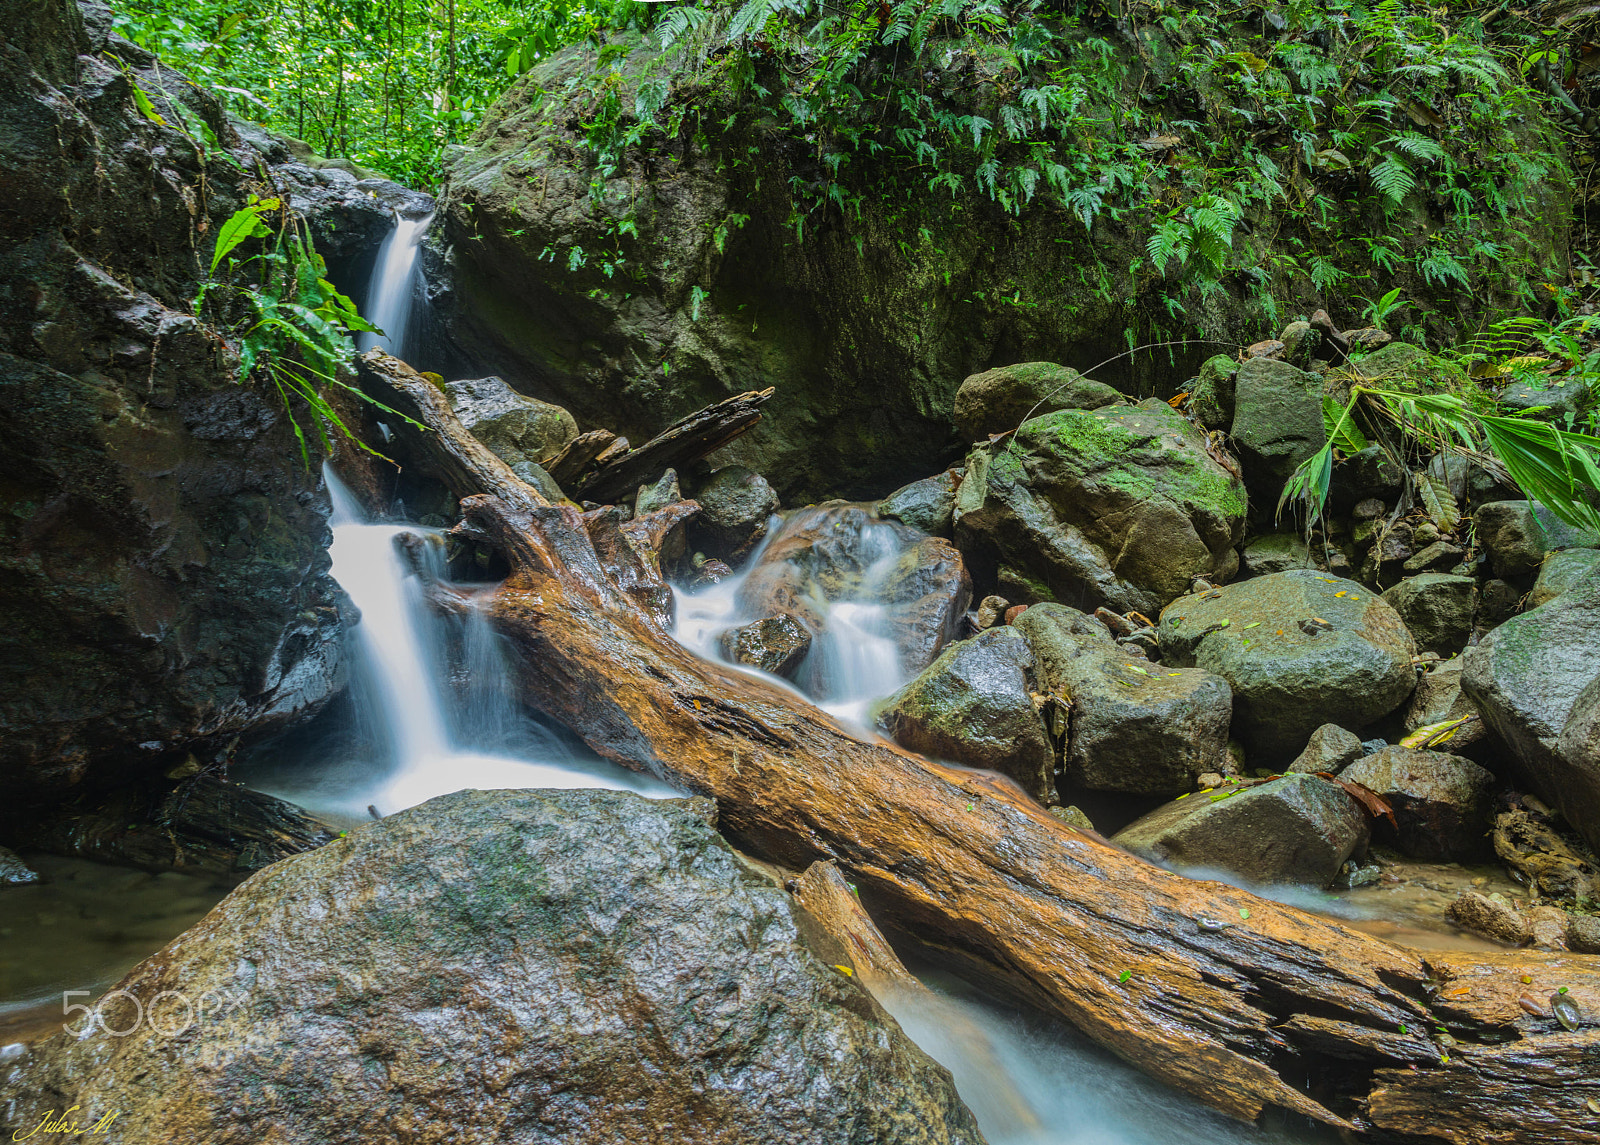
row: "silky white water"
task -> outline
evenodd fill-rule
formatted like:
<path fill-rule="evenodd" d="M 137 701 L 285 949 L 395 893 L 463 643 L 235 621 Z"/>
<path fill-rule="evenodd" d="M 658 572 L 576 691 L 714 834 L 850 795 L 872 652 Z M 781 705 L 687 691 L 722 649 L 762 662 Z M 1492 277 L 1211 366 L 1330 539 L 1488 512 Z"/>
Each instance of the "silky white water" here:
<path fill-rule="evenodd" d="M 430 215 L 421 219 L 409 220 L 397 217 L 394 228 L 380 246 L 363 313 L 368 321 L 382 330 L 383 334 L 362 333 L 358 344 L 361 350 L 379 348 L 398 357 L 406 358 L 406 337 L 417 287 L 420 245 L 434 217 Z"/>
<path fill-rule="evenodd" d="M 308 775 L 303 767 L 275 772 L 269 764 L 250 776 L 251 785 L 340 821 L 392 813 L 446 793 L 466 789 L 598 787 L 636 791 L 656 798 L 677 795 L 666 785 L 577 752 L 527 717 L 519 706 L 498 639 L 480 613 L 455 632 L 424 601 L 421 580 L 396 541 L 408 533 L 427 542 L 417 548 L 430 576 L 441 577 L 445 569 L 437 531 L 413 525 L 368 524 L 353 496 L 328 469 L 326 476 L 333 506 L 332 574 L 362 614 L 352 633 L 353 694 L 374 750 L 361 758 L 331 761 Z M 449 681 L 452 646 L 460 648 L 456 683 Z"/>

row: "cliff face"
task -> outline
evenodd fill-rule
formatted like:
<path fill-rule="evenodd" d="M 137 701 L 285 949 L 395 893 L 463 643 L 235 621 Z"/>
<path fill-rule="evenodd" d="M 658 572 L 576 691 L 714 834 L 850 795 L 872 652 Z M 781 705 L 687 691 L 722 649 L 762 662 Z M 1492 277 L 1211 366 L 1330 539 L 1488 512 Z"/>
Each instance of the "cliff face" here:
<path fill-rule="evenodd" d="M 246 181 L 266 175 L 305 209 L 344 213 L 323 226 L 349 235 L 353 259 L 361 234 L 388 219 L 385 204 L 319 172 L 258 151 L 242 139 L 212 99 L 137 47 L 110 35 L 107 9 L 63 0 L 5 0 L 0 7 L 0 297 L 0 802 L 15 808 L 106 787 L 196 756 L 203 764 L 223 755 L 238 734 L 321 703 L 340 685 L 338 590 L 326 573 L 327 508 L 315 462 L 307 468 L 278 395 L 235 383 L 236 360 L 221 339 L 188 312 L 221 222 L 244 202 Z"/>

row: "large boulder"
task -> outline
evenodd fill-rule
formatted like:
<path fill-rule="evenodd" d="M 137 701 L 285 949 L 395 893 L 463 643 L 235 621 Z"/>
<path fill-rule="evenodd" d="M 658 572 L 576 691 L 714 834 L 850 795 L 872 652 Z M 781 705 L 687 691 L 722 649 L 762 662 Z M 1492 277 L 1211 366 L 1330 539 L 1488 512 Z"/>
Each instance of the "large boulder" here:
<path fill-rule="evenodd" d="M 1257 785 L 1230 784 L 1214 791 L 1197 792 L 1156 809 L 1114 835 L 1112 841 L 1147 859 L 1179 868 L 1225 871 L 1254 884 L 1292 883 L 1326 887 L 1349 858 L 1364 848 L 1371 833 L 1367 815 L 1351 796 L 1335 784 L 1310 774 L 1292 774 Z"/>
<path fill-rule="evenodd" d="M 443 388 L 452 409 L 465 429 L 512 467 L 522 463 L 537 463 L 552 458 L 578 436 L 578 428 L 571 414 L 561 407 L 520 394 L 497 376 L 447 382 Z"/>
<path fill-rule="evenodd" d="M 771 517 L 779 510 L 779 499 L 765 478 L 743 466 L 731 465 L 718 469 L 696 490 L 695 497 L 702 511 L 689 525 L 690 542 L 697 548 L 737 568 L 768 535 Z"/>
<path fill-rule="evenodd" d="M 1473 578 L 1443 573 L 1422 573 L 1408 578 L 1383 592 L 1383 599 L 1395 609 L 1412 635 L 1419 649 L 1450 657 L 1464 648 L 1471 634 L 1477 595 L 1477 583 Z"/>
<path fill-rule="evenodd" d="M 1296 467 L 1317 452 L 1326 443 L 1322 402 L 1323 386 L 1321 378 L 1284 361 L 1253 357 L 1239 366 L 1234 382 L 1235 392 L 1231 437 L 1239 448 L 1252 482 L 1277 489 Z"/>
<path fill-rule="evenodd" d="M 316 464 L 304 465 L 289 413 L 271 385 L 236 383 L 237 357 L 189 311 L 209 264 L 211 240 L 252 189 L 265 156 L 239 134 L 213 95 L 161 66 L 149 52 L 111 34 L 105 7 L 90 7 L 90 21 L 68 0 L 5 4 L 1 48 L 8 80 L 0 97 L 0 195 L 8 205 L 0 233 L 0 561 L 0 805 L 17 814 L 98 788 L 159 776 L 192 755 L 207 765 L 225 758 L 235 740 L 312 712 L 342 686 L 340 594 L 327 573 L 327 502 Z M 152 118 L 130 96 L 135 84 L 151 101 Z M 203 159 L 191 131 L 215 137 Z M 315 441 L 315 429 L 302 409 L 302 429 Z"/>
<path fill-rule="evenodd" d="M 951 535 L 955 493 L 959 478 L 956 470 L 947 470 L 937 476 L 923 479 L 901 487 L 877 504 L 876 511 L 880 516 L 898 521 L 932 535 L 946 537 Z"/>
<path fill-rule="evenodd" d="M 1355 582 L 1304 570 L 1269 575 L 1183 597 L 1163 611 L 1159 625 L 1163 657 L 1172 664 L 1204 667 L 1226 679 L 1235 693 L 1234 732 L 1250 750 L 1283 759 L 1301 751 L 1312 731 L 1326 722 L 1357 730 L 1395 710 L 1413 691 L 1415 644 L 1398 614 L 1379 597 Z"/>
<path fill-rule="evenodd" d="M 1134 655 L 1079 622 L 1061 606 L 1041 605 L 1029 609 L 1016 618 L 1016 628 L 1028 636 L 1039 663 L 1041 682 L 1051 695 L 1071 708 L 1064 759 L 1066 780 L 1081 788 L 1145 795 L 1171 795 L 1191 789 L 1200 775 L 1224 770 L 1232 706 L 1232 692 L 1223 678 L 1198 668 L 1168 668 Z"/>
<path fill-rule="evenodd" d="M 1065 409 L 1096 409 L 1122 400 L 1118 390 L 1106 384 L 1081 377 L 1076 370 L 1048 362 L 1030 362 L 991 369 L 965 378 L 956 394 L 952 413 L 957 431 L 965 441 L 979 441 L 992 435 L 1010 432 L 1027 419 Z"/>
<path fill-rule="evenodd" d="M 1495 577 L 1508 580 L 1532 574 L 1539 570 L 1546 553 L 1571 548 L 1600 548 L 1600 537 L 1588 530 L 1576 528 L 1563 522 L 1541 504 L 1525 500 L 1492 501 L 1479 507 L 1474 515 L 1474 532 L 1480 547 L 1488 553 Z"/>
<path fill-rule="evenodd" d="M 1046 805 L 1057 804 L 1054 751 L 1032 698 L 1035 661 L 1025 638 L 1014 628 L 1002 626 L 983 631 L 976 638 L 952 644 L 923 672 L 882 704 L 877 721 L 900 745 L 932 757 L 997 771 L 1016 781 L 1030 795 Z"/>
<path fill-rule="evenodd" d="M 56 1034 L 2 1068 L 9 1123 L 35 1126 L 49 1109 L 78 1105 L 84 1124 L 117 1110 L 116 1139 L 133 1143 L 215 1140 L 358 1141 L 548 1141 L 626 1145 L 654 1139 L 785 1145 L 798 1141 L 982 1142 L 947 1073 L 914 1046 L 856 983 L 807 951 L 787 894 L 753 881 L 707 823 L 708 800 L 654 803 L 633 794 L 589 791 L 465 792 L 444 797 L 362 828 L 325 848 L 280 862 L 250 878 L 197 926 L 131 971 L 104 1010 L 107 1026 L 129 1029 L 135 998 L 146 1007 L 140 1036 Z"/>
<path fill-rule="evenodd" d="M 1242 482 L 1209 452 L 1203 434 L 1164 403 L 1155 401 L 1138 406 L 1110 406 L 1095 411 L 1065 410 L 1028 421 L 1010 439 L 976 448 L 968 457 L 967 474 L 957 494 L 955 520 L 957 545 L 980 560 L 1003 564 L 1039 582 L 1054 599 L 1079 607 L 1153 613 L 1187 589 L 1195 576 L 1226 580 L 1238 568 L 1234 546 L 1242 536 L 1246 507 Z"/>
<path fill-rule="evenodd" d="M 1593 733 L 1600 707 L 1600 570 L 1594 570 L 1550 603 L 1506 621 L 1465 653 L 1461 688 L 1521 764 L 1538 795 L 1557 808 L 1592 846 L 1600 848 L 1600 757 Z"/>
<path fill-rule="evenodd" d="M 1600 564 L 1600 548 L 1572 548 L 1547 553 L 1542 560 L 1534 586 L 1527 598 L 1528 607 L 1533 608 L 1547 603 L 1560 595 Z"/>
<path fill-rule="evenodd" d="M 1339 778 L 1359 783 L 1387 799 L 1396 821 L 1379 820 L 1379 839 L 1413 858 L 1431 861 L 1465 860 L 1481 857 L 1490 849 L 1487 838 L 1495 777 L 1468 759 L 1439 751 L 1388 747 L 1356 762 L 1342 772 Z"/>

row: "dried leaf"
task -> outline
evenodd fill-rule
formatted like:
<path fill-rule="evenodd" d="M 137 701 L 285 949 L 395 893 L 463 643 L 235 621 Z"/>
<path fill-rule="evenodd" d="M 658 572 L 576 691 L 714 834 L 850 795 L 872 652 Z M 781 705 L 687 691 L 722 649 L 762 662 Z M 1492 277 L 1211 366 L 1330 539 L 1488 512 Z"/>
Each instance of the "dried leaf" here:
<path fill-rule="evenodd" d="M 1460 510 L 1447 482 L 1426 472 L 1419 472 L 1414 475 L 1418 492 L 1432 521 L 1441 531 L 1454 532 L 1461 520 Z"/>
<path fill-rule="evenodd" d="M 1336 776 L 1327 776 L 1358 801 L 1373 818 L 1386 817 L 1393 827 L 1398 827 L 1391 805 L 1380 795 L 1358 782 L 1344 780 Z"/>

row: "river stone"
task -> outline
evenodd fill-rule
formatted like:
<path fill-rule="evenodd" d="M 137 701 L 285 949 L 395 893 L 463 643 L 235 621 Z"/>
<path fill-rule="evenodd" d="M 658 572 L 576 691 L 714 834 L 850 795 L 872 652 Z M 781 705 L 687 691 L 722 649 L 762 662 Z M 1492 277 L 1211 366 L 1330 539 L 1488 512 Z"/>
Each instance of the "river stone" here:
<path fill-rule="evenodd" d="M 1110 406 L 1094 411 L 1065 410 L 1028 421 L 1012 439 L 973 450 L 956 501 L 956 541 L 963 551 L 997 562 L 1039 582 L 1049 597 L 1080 607 L 1107 606 L 1120 613 L 1136 610 L 1151 615 L 1186 590 L 1195 576 L 1224 581 L 1237 569 L 1235 546 L 1243 532 L 1246 502 L 1241 481 L 1210 456 L 1201 432 L 1161 401 L 1136 406 Z M 1026 590 L 1015 591 L 1003 580 L 1006 597 L 1032 603 Z"/>
<path fill-rule="evenodd" d="M 1377 825 L 1378 838 L 1413 858 L 1428 861 L 1454 861 L 1481 857 L 1488 849 L 1487 837 L 1495 777 L 1472 761 L 1440 751 L 1387 747 L 1356 762 L 1339 775 L 1341 779 L 1362 784 L 1390 802 L 1397 826 L 1382 818 Z"/>
<path fill-rule="evenodd" d="M 725 631 L 720 638 L 722 651 L 730 661 L 759 669 L 779 676 L 792 677 L 809 650 L 812 642 L 811 634 L 800 621 L 788 614 L 762 619 Z"/>
<path fill-rule="evenodd" d="M 1542 505 L 1524 500 L 1490 502 L 1479 507 L 1474 516 L 1474 530 L 1479 546 L 1489 553 L 1495 577 L 1511 579 L 1531 574 L 1538 570 L 1547 552 L 1564 549 L 1600 547 L 1600 535 L 1567 525 Z"/>
<path fill-rule="evenodd" d="M 1461 688 L 1522 766 L 1539 797 L 1557 808 L 1593 847 L 1600 848 L 1600 754 L 1594 750 L 1593 731 L 1600 706 L 1600 571 L 1596 568 L 1551 602 L 1506 621 L 1465 653 Z"/>
<path fill-rule="evenodd" d="M 737 568 L 767 536 L 770 518 L 779 508 L 779 498 L 763 477 L 743 466 L 731 465 L 716 470 L 694 495 L 702 510 L 689 526 L 691 543 L 696 548 Z"/>
<path fill-rule="evenodd" d="M 1407 578 L 1383 593 L 1383 599 L 1395 609 L 1412 635 L 1419 649 L 1450 657 L 1464 648 L 1471 634 L 1478 586 L 1473 578 L 1442 573 L 1422 573 Z"/>
<path fill-rule="evenodd" d="M 939 475 L 914 482 L 895 491 L 877 505 L 876 511 L 880 517 L 893 519 L 932 535 L 948 538 L 951 534 L 957 475 L 956 470 L 947 470 Z"/>
<path fill-rule="evenodd" d="M 525 462 L 537 463 L 552 458 L 578 436 L 578 427 L 572 415 L 560 406 L 537 400 L 519 393 L 498 376 L 447 382 L 443 387 L 451 408 L 466 430 L 510 465 Z"/>
<path fill-rule="evenodd" d="M 1024 634 L 1045 675 L 1056 670 L 1056 665 L 1069 661 L 1082 654 L 1081 643 L 1085 638 L 1109 648 L 1113 646 L 1113 636 L 1104 623 L 1094 617 L 1062 604 L 1048 602 L 1029 606 L 1011 622 L 1018 631 Z"/>
<path fill-rule="evenodd" d="M 1081 377 L 1076 370 L 1048 362 L 1029 362 L 992 369 L 966 377 L 954 397 L 953 420 L 963 441 L 977 441 L 1016 429 L 1025 419 L 1067 409 L 1091 410 L 1121 401 L 1121 395 L 1113 386 Z"/>
<path fill-rule="evenodd" d="M 900 745 L 931 757 L 998 771 L 1016 781 L 1029 795 L 1047 805 L 1059 802 L 1055 791 L 1053 751 L 1040 716 L 1031 699 L 1030 678 L 1035 660 L 1020 632 L 1003 625 L 947 647 L 927 669 L 883 703 L 877 721 Z"/>
<path fill-rule="evenodd" d="M 1313 564 L 1309 548 L 1302 537 L 1293 533 L 1259 535 L 1244 546 L 1242 557 L 1244 570 L 1249 576 L 1257 576 L 1297 569 L 1311 568 Z"/>
<path fill-rule="evenodd" d="M 1403 718 L 1404 731 L 1408 734 L 1419 729 L 1462 717 L 1479 715 L 1476 705 L 1462 693 L 1461 683 L 1464 663 L 1462 656 L 1434 664 L 1420 676 Z M 1484 720 L 1477 718 L 1457 728 L 1439 747 L 1458 754 L 1483 740 L 1488 734 Z"/>
<path fill-rule="evenodd" d="M 1366 754 L 1362 741 L 1356 735 L 1335 724 L 1326 724 L 1314 730 L 1304 750 L 1285 770 L 1289 772 L 1318 773 L 1336 773 Z"/>
<path fill-rule="evenodd" d="M 1327 887 L 1344 863 L 1367 844 L 1370 832 L 1368 817 L 1352 797 L 1332 782 L 1307 774 L 1293 774 L 1252 786 L 1231 785 L 1210 793 L 1199 792 L 1163 805 L 1122 830 L 1111 841 L 1145 858 L 1182 869 L 1196 868 L 1226 871 L 1254 884 L 1302 884 Z"/>
<path fill-rule="evenodd" d="M 1214 355 L 1203 364 L 1190 390 L 1188 410 L 1203 427 L 1215 430 L 1226 430 L 1232 423 L 1235 399 L 1235 380 L 1239 367 L 1238 361 L 1226 355 Z"/>
<path fill-rule="evenodd" d="M 1321 449 L 1326 440 L 1322 414 L 1322 379 L 1283 361 L 1255 357 L 1241 364 L 1235 380 L 1235 406 L 1230 436 L 1240 449 L 1252 484 L 1281 486 L 1297 466 Z"/>
<path fill-rule="evenodd" d="M 982 1142 L 946 1071 L 917 1049 L 854 981 L 807 951 L 789 897 L 752 880 L 705 820 L 714 811 L 706 799 L 656 803 L 630 793 L 591 791 L 462 791 L 355 830 L 328 847 L 275 864 L 247 880 L 196 926 L 134 969 L 119 986 L 147 1003 L 169 990 L 209 1002 L 204 1017 L 180 1037 L 55 1034 L 3 1070 L 9 1123 L 35 1125 L 49 1108 L 78 1104 L 86 1123 L 115 1109 L 117 1141 L 528 1141 L 630 1145 L 653 1140 L 788 1145 L 798 1141 Z M 155 1010 L 161 1028 L 182 1026 L 184 1006 L 172 996 Z M 117 1027 L 134 1020 L 124 1000 L 105 1009 Z"/>
<path fill-rule="evenodd" d="M 638 486 L 633 509 L 635 517 L 641 517 L 664 508 L 683 499 L 675 469 L 668 468 L 654 483 Z"/>
<path fill-rule="evenodd" d="M 1396 611 L 1360 584 L 1305 570 L 1273 574 L 1177 599 L 1162 613 L 1159 625 L 1164 660 L 1172 665 L 1201 666 L 1225 678 L 1235 692 L 1234 731 L 1251 753 L 1284 759 L 1302 750 L 1311 732 L 1326 722 L 1357 730 L 1389 713 L 1408 697 L 1415 684 L 1415 644 Z M 1323 631 L 1318 619 L 1332 626 Z"/>
<path fill-rule="evenodd" d="M 1531 939 L 1532 935 L 1528 920 L 1501 896 L 1492 897 L 1472 889 L 1463 889 L 1446 909 L 1447 916 L 1464 929 L 1499 942 L 1514 946 L 1526 945 Z"/>
<path fill-rule="evenodd" d="M 1576 417 L 1593 404 L 1593 396 L 1586 384 L 1574 380 L 1569 382 L 1544 385 L 1521 382 L 1511 384 L 1500 394 L 1500 403 L 1505 409 L 1526 413 L 1533 410 L 1540 410 L 1536 416 L 1547 419 L 1558 419 L 1569 416 Z"/>
<path fill-rule="evenodd" d="M 39 881 L 39 875 L 33 870 L 14 852 L 4 847 L 0 847 L 0 887 L 32 884 Z"/>
<path fill-rule="evenodd" d="M 1528 598 L 1528 607 L 1533 608 L 1547 603 L 1563 593 L 1581 578 L 1600 565 L 1600 548 L 1572 548 L 1549 553 L 1543 558 L 1535 584 Z"/>

